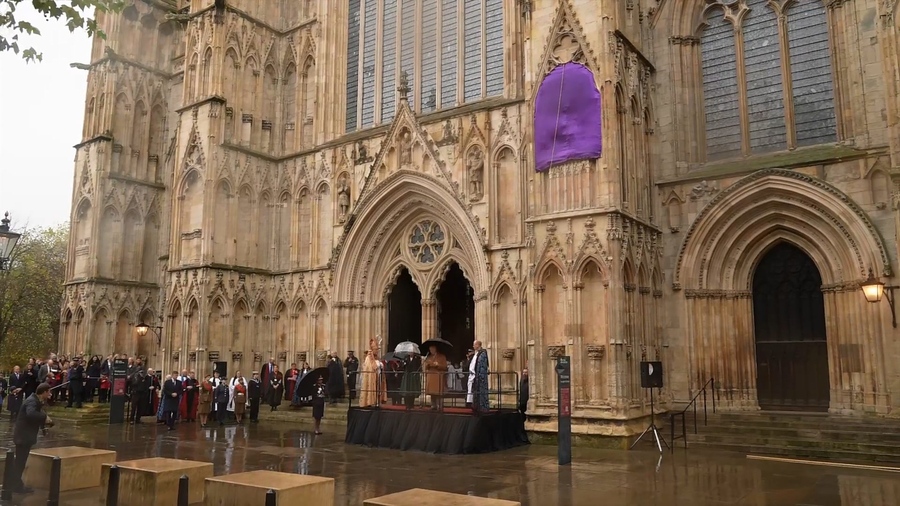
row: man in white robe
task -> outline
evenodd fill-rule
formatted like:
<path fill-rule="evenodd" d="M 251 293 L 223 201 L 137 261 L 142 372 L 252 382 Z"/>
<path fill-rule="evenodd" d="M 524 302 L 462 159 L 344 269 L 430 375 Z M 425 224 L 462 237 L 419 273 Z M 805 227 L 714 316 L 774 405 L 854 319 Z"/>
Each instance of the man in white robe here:
<path fill-rule="evenodd" d="M 239 380 L 244 379 L 240 371 L 237 371 L 234 377 L 230 380 L 229 387 L 229 403 L 227 409 L 230 412 L 234 413 L 234 389 L 237 384 L 239 384 Z M 245 384 L 246 386 L 246 379 Z"/>

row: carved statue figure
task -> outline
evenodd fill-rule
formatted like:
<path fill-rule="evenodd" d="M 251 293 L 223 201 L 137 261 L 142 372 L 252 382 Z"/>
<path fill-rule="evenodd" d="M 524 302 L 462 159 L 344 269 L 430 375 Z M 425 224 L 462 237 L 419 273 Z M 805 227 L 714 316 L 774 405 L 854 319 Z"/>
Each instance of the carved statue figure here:
<path fill-rule="evenodd" d="M 338 189 L 338 202 L 341 222 L 344 221 L 348 213 L 350 205 L 350 191 L 348 179 L 345 173 L 341 178 Z"/>
<path fill-rule="evenodd" d="M 412 164 L 412 138 L 409 130 L 404 130 L 400 137 L 399 155 L 400 157 L 399 163 L 400 167 Z"/>
<path fill-rule="evenodd" d="M 479 201 L 483 196 L 483 174 L 484 162 L 483 155 L 480 149 L 473 149 L 470 153 L 467 160 L 467 171 L 469 176 L 470 194 L 471 201 Z"/>

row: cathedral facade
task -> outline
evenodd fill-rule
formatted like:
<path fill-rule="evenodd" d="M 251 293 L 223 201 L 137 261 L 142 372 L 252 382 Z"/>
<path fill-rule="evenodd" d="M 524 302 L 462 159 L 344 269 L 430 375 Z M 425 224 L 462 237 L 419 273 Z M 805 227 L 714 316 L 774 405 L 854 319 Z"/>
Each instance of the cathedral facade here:
<path fill-rule="evenodd" d="M 900 407 L 900 334 L 892 323 L 892 302 L 867 303 L 859 286 L 870 272 L 889 285 L 897 265 L 900 183 L 900 40 L 895 0 L 137 0 L 120 13 L 98 17 L 108 37 L 95 39 L 90 61 L 83 137 L 76 154 L 67 285 L 63 300 L 60 352 L 144 354 L 157 369 L 253 371 L 272 356 L 279 365 L 322 362 L 328 352 L 362 351 L 378 336 L 384 351 L 401 341 L 443 337 L 459 355 L 477 338 L 485 344 L 497 385 L 512 388 L 515 372 L 530 369 L 529 428 L 555 431 L 557 357 L 572 356 L 572 414 L 575 433 L 626 437 L 645 427 L 650 396 L 640 385 L 639 362 L 658 359 L 664 366 L 663 404 L 681 406 L 708 383 L 725 410 L 790 409 L 896 416 Z M 159 328 L 159 338 L 134 332 L 138 321 Z"/>

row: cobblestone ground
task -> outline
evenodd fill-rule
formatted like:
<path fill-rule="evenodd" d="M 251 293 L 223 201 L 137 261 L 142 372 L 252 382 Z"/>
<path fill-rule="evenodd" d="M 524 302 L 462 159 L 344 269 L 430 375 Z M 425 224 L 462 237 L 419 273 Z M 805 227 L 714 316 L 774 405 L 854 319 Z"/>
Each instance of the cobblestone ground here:
<path fill-rule="evenodd" d="M 327 427 L 324 435 L 314 436 L 307 425 L 264 423 L 257 426 L 202 429 L 182 424 L 172 433 L 151 423 L 140 426 L 96 426 L 81 428 L 55 428 L 38 443 L 42 447 L 75 445 L 114 449 L 120 461 L 155 456 L 213 462 L 216 475 L 262 469 L 326 476 L 336 478 L 335 505 L 361 505 L 365 499 L 417 487 L 464 494 L 521 501 L 523 505 L 615 506 L 620 505 L 750 505 L 759 506 L 804 505 L 876 506 L 900 504 L 900 474 L 888 471 L 851 469 L 751 460 L 742 455 L 679 450 L 659 456 L 648 444 L 645 450 L 627 452 L 575 449 L 573 465 L 561 468 L 556 465 L 556 447 L 534 445 L 495 454 L 466 456 L 446 456 L 346 446 L 340 427 Z M 64 495 L 61 503 L 67 506 L 99 506 L 99 488 Z M 46 505 L 46 493 L 40 491 L 26 498 L 17 495 L 14 505 Z M 6 420 L 0 423 L 0 447 L 8 447 L 12 435 Z"/>

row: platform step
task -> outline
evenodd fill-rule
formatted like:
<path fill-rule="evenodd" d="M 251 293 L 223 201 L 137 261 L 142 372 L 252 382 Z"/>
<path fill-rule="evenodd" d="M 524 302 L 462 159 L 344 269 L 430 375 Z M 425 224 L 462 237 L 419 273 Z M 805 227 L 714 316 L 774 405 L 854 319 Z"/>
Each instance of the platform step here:
<path fill-rule="evenodd" d="M 268 421 L 292 423 L 313 423 L 312 407 L 294 408 L 286 406 L 282 406 L 276 411 L 272 411 L 263 406 L 260 411 L 259 417 L 260 421 Z M 347 421 L 347 409 L 345 404 L 340 404 L 336 406 L 326 406 L 325 415 L 321 423 L 324 425 L 346 425 Z"/>
<path fill-rule="evenodd" d="M 81 425 L 103 424 L 108 422 L 109 418 L 109 404 L 84 404 L 82 408 L 66 408 L 65 404 L 59 403 L 44 409 L 54 421 L 60 423 L 64 422 L 68 424 Z"/>

